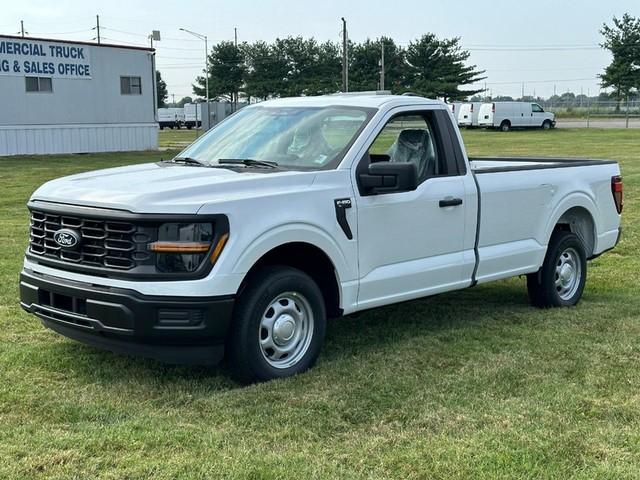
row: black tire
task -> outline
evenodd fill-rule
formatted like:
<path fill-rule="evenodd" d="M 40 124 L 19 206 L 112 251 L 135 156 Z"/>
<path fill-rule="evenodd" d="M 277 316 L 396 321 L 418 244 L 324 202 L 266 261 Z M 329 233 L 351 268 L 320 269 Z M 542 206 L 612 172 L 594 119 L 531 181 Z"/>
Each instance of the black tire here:
<path fill-rule="evenodd" d="M 550 121 L 549 120 L 545 120 L 542 125 L 542 129 L 545 130 L 550 130 L 552 126 Z"/>
<path fill-rule="evenodd" d="M 551 237 L 542 267 L 538 272 L 527 275 L 527 288 L 530 300 L 532 305 L 539 308 L 568 307 L 576 305 L 580 299 L 584 289 L 587 273 L 587 262 L 583 244 L 575 234 L 562 230 L 556 230 Z"/>
<path fill-rule="evenodd" d="M 510 130 L 511 126 L 510 122 L 506 120 L 504 120 L 500 125 L 500 127 L 499 127 L 502 132 L 507 132 Z"/>
<path fill-rule="evenodd" d="M 258 270 L 250 279 L 240 295 L 235 308 L 226 347 L 226 365 L 231 375 L 240 382 L 247 384 L 296 375 L 314 366 L 320 353 L 326 327 L 326 315 L 324 299 L 320 290 L 311 277 L 294 267 L 270 266 Z"/>

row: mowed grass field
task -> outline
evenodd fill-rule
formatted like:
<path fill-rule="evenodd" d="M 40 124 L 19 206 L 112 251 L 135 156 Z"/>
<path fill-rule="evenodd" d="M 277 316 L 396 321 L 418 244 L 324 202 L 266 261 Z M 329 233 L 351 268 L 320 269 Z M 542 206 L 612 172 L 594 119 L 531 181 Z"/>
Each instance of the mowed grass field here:
<path fill-rule="evenodd" d="M 533 155 L 608 158 L 620 161 L 625 182 L 624 236 L 618 248 L 589 263 L 587 285 L 582 301 L 572 309 L 537 310 L 529 306 L 524 279 L 517 278 L 356 314 L 331 322 L 317 368 L 297 377 L 246 387 L 234 383 L 223 370 L 165 365 L 158 362 L 105 352 L 76 343 L 43 328 L 36 318 L 21 311 L 18 304 L 18 276 L 28 237 L 28 214 L 25 204 L 32 191 L 49 179 L 85 170 L 170 158 L 175 151 L 71 156 L 0 158 L 0 479 L 138 479 L 261 478 L 542 479 L 640 479 L 640 247 L 639 243 L 640 131 L 564 129 L 552 131 L 497 132 L 463 131 L 469 155 Z"/>

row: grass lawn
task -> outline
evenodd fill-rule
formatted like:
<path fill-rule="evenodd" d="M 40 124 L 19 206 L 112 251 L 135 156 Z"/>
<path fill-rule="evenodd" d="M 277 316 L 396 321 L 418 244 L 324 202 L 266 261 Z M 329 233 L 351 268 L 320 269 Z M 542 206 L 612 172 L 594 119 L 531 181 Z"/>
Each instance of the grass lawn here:
<path fill-rule="evenodd" d="M 104 352 L 69 340 L 43 328 L 35 317 L 22 312 L 18 304 L 18 275 L 28 235 L 27 199 L 33 190 L 48 179 L 80 171 L 172 157 L 177 151 L 69 156 L 0 158 L 0 399 L 0 478 L 110 478 L 114 479 L 275 478 L 595 479 L 637 479 L 640 475 L 640 374 L 639 259 L 640 131 L 581 129 L 511 132 L 463 131 L 469 155 L 533 155 L 608 158 L 621 162 L 625 185 L 624 236 L 618 248 L 589 263 L 589 274 L 583 300 L 572 309 L 537 310 L 529 306 L 524 279 L 515 278 L 470 289 L 355 314 L 330 323 L 318 367 L 298 377 L 245 387 L 233 383 L 223 370 L 165 365 L 154 361 Z"/>

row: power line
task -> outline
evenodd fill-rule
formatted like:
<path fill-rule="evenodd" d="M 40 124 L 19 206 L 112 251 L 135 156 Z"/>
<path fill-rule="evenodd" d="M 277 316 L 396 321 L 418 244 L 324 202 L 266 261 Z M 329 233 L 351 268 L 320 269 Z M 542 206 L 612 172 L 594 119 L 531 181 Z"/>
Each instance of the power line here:
<path fill-rule="evenodd" d="M 587 81 L 598 80 L 597 77 L 592 77 L 590 78 L 568 79 L 539 80 L 532 80 L 522 81 L 524 80 L 517 81 L 495 82 L 482 82 L 471 84 L 470 85 L 480 86 L 485 84 L 490 85 L 519 85 L 523 83 L 528 84 L 553 83 L 575 82 L 578 81 Z"/>
<path fill-rule="evenodd" d="M 89 28 L 89 29 L 75 31 L 67 32 L 35 32 L 31 31 L 31 35 L 33 36 L 38 35 L 66 35 L 82 33 L 90 32 L 94 29 Z"/>

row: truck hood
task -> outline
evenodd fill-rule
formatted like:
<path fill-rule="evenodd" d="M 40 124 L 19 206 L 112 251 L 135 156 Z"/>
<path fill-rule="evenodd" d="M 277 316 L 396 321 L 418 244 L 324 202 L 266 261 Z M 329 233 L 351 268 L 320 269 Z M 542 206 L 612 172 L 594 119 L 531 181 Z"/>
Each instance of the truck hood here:
<path fill-rule="evenodd" d="M 206 203 L 224 202 L 233 199 L 250 198 L 291 191 L 299 191 L 311 185 L 315 177 L 315 172 L 284 171 L 262 170 L 242 167 L 233 169 L 156 163 L 152 163 L 87 172 L 54 180 L 46 183 L 33 193 L 31 200 L 129 211 L 135 213 L 166 213 L 195 214 Z"/>

